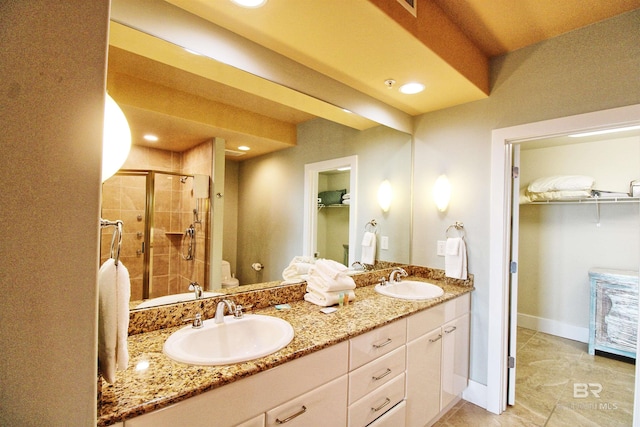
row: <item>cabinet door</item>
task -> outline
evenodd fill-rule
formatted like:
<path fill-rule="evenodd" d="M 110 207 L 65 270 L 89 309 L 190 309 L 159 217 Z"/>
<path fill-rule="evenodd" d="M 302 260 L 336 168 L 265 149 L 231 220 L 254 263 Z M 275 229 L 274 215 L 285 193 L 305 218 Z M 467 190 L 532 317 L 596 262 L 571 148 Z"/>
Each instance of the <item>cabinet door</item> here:
<path fill-rule="evenodd" d="M 468 384 L 469 362 L 469 315 L 466 314 L 446 324 L 442 328 L 443 339 L 442 346 L 442 379 L 441 402 L 441 410 L 446 408 L 460 393 L 465 390 Z"/>
<path fill-rule="evenodd" d="M 442 339 L 441 327 L 438 328 L 407 344 L 406 398 L 407 402 L 406 415 L 406 427 L 422 427 L 439 413 L 440 409 L 441 371 Z"/>
<path fill-rule="evenodd" d="M 270 427 L 281 426 L 291 427 L 302 426 L 306 427 L 343 426 L 347 424 L 347 376 L 345 375 L 267 412 L 266 417 L 266 426 Z"/>
<path fill-rule="evenodd" d="M 265 427 L 265 415 L 264 413 L 257 416 L 238 425 L 235 427 Z"/>

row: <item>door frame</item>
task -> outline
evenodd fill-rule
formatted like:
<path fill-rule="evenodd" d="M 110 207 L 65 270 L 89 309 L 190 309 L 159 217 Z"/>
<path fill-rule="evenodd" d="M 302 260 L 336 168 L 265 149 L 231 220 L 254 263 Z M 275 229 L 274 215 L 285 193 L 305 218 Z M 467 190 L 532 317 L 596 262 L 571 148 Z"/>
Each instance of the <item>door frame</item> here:
<path fill-rule="evenodd" d="M 488 330 L 487 375 L 487 410 L 499 415 L 506 409 L 507 399 L 509 320 L 509 286 L 511 199 L 511 172 L 512 160 L 509 154 L 509 144 L 522 143 L 537 139 L 585 131 L 640 124 L 640 104 L 628 106 L 503 128 L 492 130 L 491 155 L 490 201 L 490 244 Z M 634 425 L 640 425 L 640 377 L 637 366 L 635 380 L 634 413 Z"/>

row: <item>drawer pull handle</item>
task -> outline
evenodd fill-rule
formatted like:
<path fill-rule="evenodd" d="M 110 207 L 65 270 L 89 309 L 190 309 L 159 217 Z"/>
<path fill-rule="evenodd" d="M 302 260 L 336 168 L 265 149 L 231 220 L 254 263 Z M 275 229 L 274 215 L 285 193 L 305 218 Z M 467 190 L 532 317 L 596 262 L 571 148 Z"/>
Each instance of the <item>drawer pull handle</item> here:
<path fill-rule="evenodd" d="M 442 334 L 438 334 L 437 338 L 431 338 L 430 337 L 429 342 L 436 342 L 442 338 Z"/>
<path fill-rule="evenodd" d="M 288 422 L 301 415 L 306 412 L 307 409 L 306 406 L 302 406 L 302 409 L 296 413 L 288 417 L 283 420 L 276 418 L 275 422 L 277 423 L 275 424 L 283 424 Z"/>
<path fill-rule="evenodd" d="M 378 376 L 374 376 L 371 378 L 375 381 L 377 381 L 385 377 L 390 374 L 391 374 L 392 370 L 388 368 L 385 370 L 387 371 L 382 374 Z"/>
<path fill-rule="evenodd" d="M 392 343 L 392 339 L 391 338 L 387 338 L 387 340 L 381 344 L 373 344 L 373 347 L 377 349 L 381 348 Z"/>
<path fill-rule="evenodd" d="M 374 412 L 377 412 L 392 402 L 391 401 L 389 398 L 385 398 L 385 402 L 376 408 L 372 408 L 370 409 Z"/>
<path fill-rule="evenodd" d="M 458 328 L 455 326 L 454 326 L 449 329 L 444 331 L 448 334 L 456 330 Z"/>

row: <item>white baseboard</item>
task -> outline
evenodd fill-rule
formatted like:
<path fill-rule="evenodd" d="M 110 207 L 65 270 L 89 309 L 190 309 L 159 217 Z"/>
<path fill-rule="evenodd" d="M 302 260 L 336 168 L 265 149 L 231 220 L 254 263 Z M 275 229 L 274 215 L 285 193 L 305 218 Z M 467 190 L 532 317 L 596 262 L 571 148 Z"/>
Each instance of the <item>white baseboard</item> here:
<path fill-rule="evenodd" d="M 588 343 L 589 337 L 589 329 L 568 324 L 554 320 L 518 313 L 517 321 L 519 326 L 530 329 L 569 339 L 585 343 Z"/>
<path fill-rule="evenodd" d="M 462 398 L 467 401 L 485 409 L 487 408 L 487 386 L 476 382 L 472 380 L 469 380 L 468 386 L 462 394 Z"/>

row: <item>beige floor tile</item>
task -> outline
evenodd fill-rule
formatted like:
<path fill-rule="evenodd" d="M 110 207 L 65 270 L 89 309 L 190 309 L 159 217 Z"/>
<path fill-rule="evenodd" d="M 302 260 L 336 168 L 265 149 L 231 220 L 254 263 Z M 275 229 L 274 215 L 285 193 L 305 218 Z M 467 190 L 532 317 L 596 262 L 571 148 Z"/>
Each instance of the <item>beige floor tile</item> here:
<path fill-rule="evenodd" d="M 499 416 L 490 413 L 468 402 L 460 402 L 435 425 L 439 427 L 472 426 L 484 426 L 605 427 L 617 427 L 630 426 L 632 421 L 635 369 L 633 364 L 604 357 L 588 355 L 586 344 L 518 327 L 518 341 L 516 395 L 516 403 Z M 599 388 L 599 383 L 603 386 L 597 397 L 591 391 L 598 392 Z"/>

